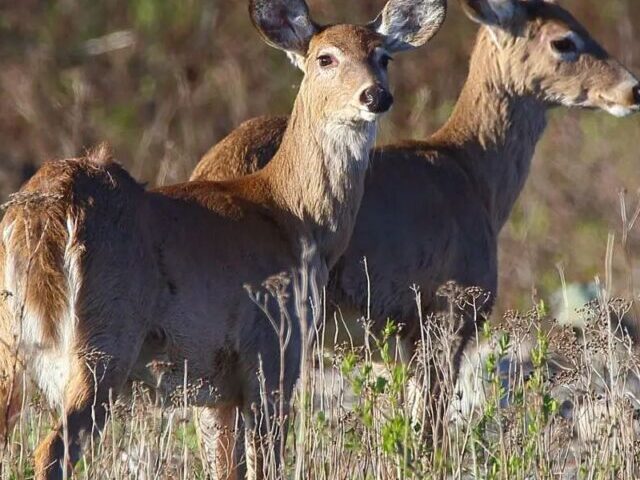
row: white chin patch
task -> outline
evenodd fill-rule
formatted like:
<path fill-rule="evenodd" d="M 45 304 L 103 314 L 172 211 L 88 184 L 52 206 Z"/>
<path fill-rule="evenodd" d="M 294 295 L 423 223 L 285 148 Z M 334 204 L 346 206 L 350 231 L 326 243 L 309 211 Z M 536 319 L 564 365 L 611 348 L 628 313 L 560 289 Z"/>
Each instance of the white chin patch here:
<path fill-rule="evenodd" d="M 604 108 L 608 113 L 616 117 L 620 118 L 625 117 L 637 111 L 633 109 L 628 107 L 624 107 L 617 105 L 611 105 Z"/>
<path fill-rule="evenodd" d="M 361 119 L 367 122 L 374 122 L 378 119 L 379 115 L 380 114 L 378 114 L 363 110 L 360 110 L 360 115 Z"/>

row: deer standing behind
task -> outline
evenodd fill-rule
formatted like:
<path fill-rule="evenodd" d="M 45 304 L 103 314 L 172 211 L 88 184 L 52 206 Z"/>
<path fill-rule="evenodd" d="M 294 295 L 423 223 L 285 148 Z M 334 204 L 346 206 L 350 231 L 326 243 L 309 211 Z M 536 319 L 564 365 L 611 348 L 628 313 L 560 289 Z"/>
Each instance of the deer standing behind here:
<path fill-rule="evenodd" d="M 468 77 L 449 121 L 438 131 L 425 141 L 408 141 L 374 149 L 364 195 L 350 245 L 331 273 L 326 300 L 339 308 L 354 335 L 364 330 L 352 321 L 370 311 L 374 332 L 380 332 L 388 318 L 402 324 L 400 354 L 408 361 L 422 333 L 413 285 L 418 285 L 425 316 L 442 310 L 444 300 L 436 295 L 440 286 L 451 280 L 464 287 L 479 287 L 493 295 L 476 312 L 467 314 L 458 332 L 459 345 L 452 356 L 453 376 L 457 375 L 463 350 L 476 329 L 475 321 L 482 321 L 490 312 L 497 289 L 497 239 L 526 181 L 535 147 L 545 129 L 547 110 L 558 106 L 600 109 L 621 117 L 640 110 L 640 83 L 620 62 L 610 56 L 567 10 L 547 0 L 459 0 L 466 14 L 481 26 L 470 61 Z M 261 117 L 244 123 L 205 155 L 192 174 L 192 180 L 232 178 L 255 171 L 268 163 L 268 153 L 276 147 L 289 120 L 285 117 Z M 364 275 L 363 258 L 367 259 L 368 277 Z"/>
<path fill-rule="evenodd" d="M 270 165 L 255 175 L 225 182 L 193 182 L 147 192 L 101 149 L 81 159 L 47 162 L 23 188 L 0 225 L 0 289 L 9 292 L 7 301 L 0 306 L 0 364 L 3 368 L 0 405 L 9 407 L 0 417 L 7 419 L 19 410 L 23 369 L 64 417 L 36 451 L 36 478 L 62 478 L 80 457 L 83 441 L 104 426 L 111 391 L 115 398 L 129 380 L 142 380 L 166 397 L 179 393 L 187 375 L 192 403 L 207 407 L 221 426 L 231 427 L 229 412 L 242 409 L 248 429 L 259 434 L 248 447 L 252 478 L 263 476 L 259 443 L 267 425 L 275 422 L 277 400 L 283 400 L 285 410 L 298 375 L 302 343 L 300 322 L 292 321 L 284 333 L 288 341 L 281 360 L 281 337 L 244 289 L 280 278 L 281 271 L 294 277 L 303 260 L 319 286 L 327 284 L 328 273 L 347 246 L 362 194 L 370 150 L 374 144 L 377 118 L 389 109 L 393 100 L 388 88 L 387 67 L 390 54 L 425 44 L 440 27 L 445 13 L 445 0 L 390 0 L 377 21 L 365 26 L 343 25 L 320 27 L 311 18 L 304 0 L 251 0 L 249 13 L 266 42 L 287 52 L 305 72 L 288 127 Z M 221 479 L 234 476 L 229 455 L 231 443 L 222 436 L 213 445 Z M 290 318 L 296 318 L 292 295 L 268 299 L 267 309 L 283 307 Z M 266 409 L 264 418 L 254 412 Z"/>

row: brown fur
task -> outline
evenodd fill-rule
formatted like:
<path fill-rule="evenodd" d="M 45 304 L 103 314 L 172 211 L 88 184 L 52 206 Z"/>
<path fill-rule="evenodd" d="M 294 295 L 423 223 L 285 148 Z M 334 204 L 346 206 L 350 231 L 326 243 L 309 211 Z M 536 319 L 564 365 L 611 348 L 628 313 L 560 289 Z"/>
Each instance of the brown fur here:
<path fill-rule="evenodd" d="M 259 443 L 265 424 L 254 417 L 254 406 L 262 401 L 258 369 L 264 373 L 268 414 L 275 415 L 273 395 L 281 394 L 287 404 L 297 379 L 301 346 L 301 327 L 298 321 L 291 322 L 289 347 L 283 353 L 272 326 L 246 293 L 246 285 L 256 288 L 280 275 L 297 276 L 302 262 L 318 285 L 326 285 L 329 270 L 348 244 L 362 194 L 369 150 L 375 138 L 375 121 L 381 111 L 373 112 L 362 102 L 362 91 L 375 87 L 386 92 L 388 81 L 381 50 L 398 40 L 394 36 L 429 38 L 413 22 L 406 28 L 401 16 L 391 16 L 397 24 L 385 26 L 384 36 L 371 27 L 341 25 L 318 29 L 305 15 L 306 5 L 300 0 L 252 0 L 253 19 L 271 43 L 295 55 L 306 72 L 292 111 L 292 122 L 269 166 L 257 174 L 224 182 L 194 182 L 146 192 L 102 150 L 83 158 L 49 162 L 26 184 L 0 225 L 3 235 L 1 284 L 14 295 L 3 312 L 0 336 L 10 339 L 16 351 L 0 351 L 14 358 L 19 352 L 26 370 L 54 406 L 64 409 L 64 418 L 37 449 L 36 478 L 62 478 L 63 466 L 77 462 L 85 436 L 103 427 L 110 391 L 117 395 L 126 382 L 136 379 L 146 381 L 168 400 L 182 386 L 185 375 L 198 384 L 193 402 L 215 410 L 223 425 L 229 422 L 225 410 L 241 407 Z M 230 471 L 229 456 L 218 451 L 226 443 L 214 441 L 214 462 L 218 471 Z M 439 6 L 429 23 L 432 29 L 443 23 L 442 1 L 430 0 L 415 4 Z M 269 297 L 267 307 L 281 306 L 295 319 L 290 291 L 281 304 Z M 339 59 L 329 71 L 316 58 L 327 53 Z M 62 426 L 68 425 L 69 457 L 65 459 Z M 299 41 L 309 35 L 304 59 Z M 247 454 L 259 465 L 259 450 Z M 284 368 L 284 384 L 280 383 L 280 362 Z"/>
<path fill-rule="evenodd" d="M 208 152 L 198 164 L 192 175 L 192 179 L 224 180 L 245 175 L 247 171 L 254 172 L 262 168 L 266 163 L 262 159 L 272 159 L 281 143 L 288 119 L 288 117 L 270 117 L 266 116 L 250 120 L 239 126 L 233 133 L 233 137 L 228 137 L 217 144 Z M 215 161 L 219 156 L 218 151 L 225 151 L 231 158 L 244 158 L 244 163 Z M 259 140 L 254 143 L 255 138 Z"/>
<path fill-rule="evenodd" d="M 633 76 L 594 41 L 587 32 L 565 9 L 547 2 L 522 2 L 520 15 L 504 28 L 482 27 L 471 58 L 469 76 L 453 113 L 446 125 L 426 141 L 408 141 L 375 149 L 372 154 L 372 166 L 351 244 L 331 274 L 329 300 L 337 304 L 342 312 L 355 311 L 364 313 L 369 305 L 380 328 L 388 317 L 406 325 L 404 332 L 409 347 L 419 336 L 412 284 L 419 286 L 426 313 L 438 312 L 440 306 L 435 292 L 444 283 L 452 279 L 465 286 L 479 286 L 495 294 L 497 289 L 497 239 L 527 178 L 535 146 L 545 127 L 545 112 L 554 105 L 563 104 L 606 109 L 616 105 L 626 109 L 637 109 L 632 96 Z M 217 145 L 200 161 L 191 180 L 219 180 L 231 175 L 249 174 L 269 163 L 268 154 L 287 125 L 287 117 L 263 117 L 248 121 Z M 549 49 L 549 40 L 563 36 L 571 30 L 585 41 L 585 51 L 576 62 L 559 62 Z M 371 295 L 362 267 L 362 257 L 367 257 L 371 283 Z M 474 330 L 472 323 L 461 331 L 464 345 Z M 491 300 L 483 310 L 490 311 Z"/>
<path fill-rule="evenodd" d="M 53 343 L 57 340 L 57 329 L 56 324 L 67 304 L 68 295 L 64 263 L 64 250 L 68 239 L 67 218 L 76 218 L 81 224 L 85 206 L 94 204 L 100 195 L 109 195 L 118 191 L 132 191 L 138 193 L 142 190 L 119 165 L 113 162 L 107 148 L 103 146 L 90 153 L 84 158 L 68 161 L 51 161 L 46 163 L 9 203 L 10 207 L 3 221 L 3 225 L 13 225 L 13 233 L 6 247 L 16 257 L 15 275 L 26 280 L 23 286 L 24 292 L 8 292 L 24 299 L 24 304 L 36 315 L 42 318 L 45 341 Z M 111 206 L 117 214 L 117 204 Z M 87 192 L 87 187 L 93 191 Z"/>

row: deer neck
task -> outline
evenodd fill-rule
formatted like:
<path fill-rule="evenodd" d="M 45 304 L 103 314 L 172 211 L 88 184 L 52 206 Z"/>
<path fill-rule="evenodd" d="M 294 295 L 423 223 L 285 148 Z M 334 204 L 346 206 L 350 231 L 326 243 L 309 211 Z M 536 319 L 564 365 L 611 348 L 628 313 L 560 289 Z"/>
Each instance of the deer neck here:
<path fill-rule="evenodd" d="M 503 227 L 527 179 L 536 145 L 546 126 L 546 106 L 542 101 L 530 95 L 522 93 L 525 88 L 512 79 L 523 76 L 516 71 L 518 62 L 509 63 L 515 56 L 509 56 L 508 47 L 499 48 L 491 38 L 485 28 L 479 35 L 470 63 L 470 71 L 459 100 L 448 122 L 433 137 L 434 142 L 460 152 L 455 159 L 466 172 L 490 214 L 494 227 L 498 231 Z"/>
<path fill-rule="evenodd" d="M 369 153 L 375 140 L 376 124 L 360 122 L 340 122 L 326 118 L 314 111 L 313 97 L 306 93 L 304 81 L 294 106 L 292 115 L 279 150 L 263 172 L 267 178 L 275 200 L 297 220 L 306 238 L 327 263 L 328 267 L 332 267 L 348 245 L 364 190 L 364 182 L 369 161 Z"/>

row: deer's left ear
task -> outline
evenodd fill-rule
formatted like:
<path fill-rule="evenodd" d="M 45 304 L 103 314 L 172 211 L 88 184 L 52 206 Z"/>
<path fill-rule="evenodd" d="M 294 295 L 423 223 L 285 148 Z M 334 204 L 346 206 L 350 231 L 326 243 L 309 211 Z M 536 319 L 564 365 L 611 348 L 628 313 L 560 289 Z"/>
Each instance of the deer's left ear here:
<path fill-rule="evenodd" d="M 391 52 L 396 52 L 415 48 L 425 44 L 438 32 L 446 17 L 447 5 L 446 0 L 389 0 L 381 13 L 371 25 L 376 31 L 386 37 L 385 48 Z"/>

